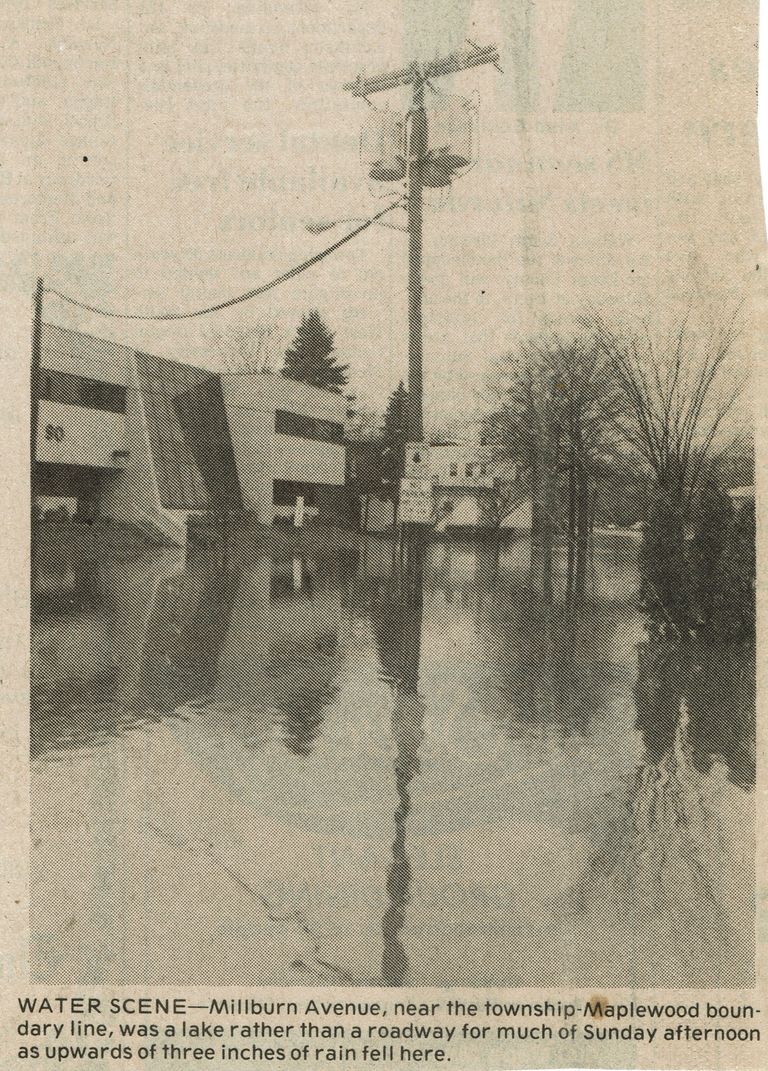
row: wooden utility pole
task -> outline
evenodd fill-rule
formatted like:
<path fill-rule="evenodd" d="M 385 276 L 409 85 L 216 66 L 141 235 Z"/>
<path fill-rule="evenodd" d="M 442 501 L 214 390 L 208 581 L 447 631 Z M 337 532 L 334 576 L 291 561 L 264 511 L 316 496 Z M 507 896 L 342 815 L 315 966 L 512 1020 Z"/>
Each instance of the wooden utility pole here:
<path fill-rule="evenodd" d="M 30 435 L 30 476 L 31 498 L 31 550 L 34 569 L 34 556 L 36 548 L 35 471 L 36 463 L 39 415 L 39 394 L 41 382 L 42 315 L 44 290 L 43 279 L 38 277 L 33 302 L 32 334 L 31 339 L 31 384 Z"/>
<path fill-rule="evenodd" d="M 407 200 L 409 248 L 408 316 L 409 320 L 409 351 L 407 425 L 409 441 L 419 443 L 423 441 L 424 435 L 423 406 L 423 316 L 422 303 L 423 287 L 422 274 L 423 166 L 428 150 L 428 133 L 426 112 L 424 106 L 424 80 L 420 79 L 413 84 L 413 99 L 411 113 L 411 136 L 408 154 L 407 185 Z"/>
<path fill-rule="evenodd" d="M 410 134 L 407 152 L 407 200 L 409 243 L 409 355 L 407 427 L 409 442 L 422 442 L 424 437 L 423 400 L 422 226 L 424 173 L 428 163 L 428 121 L 424 103 L 424 87 L 433 79 L 490 63 L 498 67 L 499 55 L 496 46 L 473 46 L 421 65 L 416 63 L 400 70 L 367 78 L 360 75 L 357 80 L 344 86 L 353 96 L 366 98 L 371 94 L 410 85 L 412 90 Z"/>

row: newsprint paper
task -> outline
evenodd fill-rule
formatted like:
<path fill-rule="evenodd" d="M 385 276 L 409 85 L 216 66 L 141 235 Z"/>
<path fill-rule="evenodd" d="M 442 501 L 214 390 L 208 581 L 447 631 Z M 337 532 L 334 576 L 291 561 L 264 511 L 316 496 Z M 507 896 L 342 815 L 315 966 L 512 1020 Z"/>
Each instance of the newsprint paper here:
<path fill-rule="evenodd" d="M 756 142 L 758 0 L 217 0 L 24 0 L 3 10 L 3 97 L 17 133 L 1 152 L 11 239 L 22 255 L 2 266 L 11 299 L 3 327 L 4 574 L 3 1071 L 234 1071 L 244 1069 L 766 1068 L 764 726 L 758 725 L 756 496 L 759 500 L 767 262 Z"/>

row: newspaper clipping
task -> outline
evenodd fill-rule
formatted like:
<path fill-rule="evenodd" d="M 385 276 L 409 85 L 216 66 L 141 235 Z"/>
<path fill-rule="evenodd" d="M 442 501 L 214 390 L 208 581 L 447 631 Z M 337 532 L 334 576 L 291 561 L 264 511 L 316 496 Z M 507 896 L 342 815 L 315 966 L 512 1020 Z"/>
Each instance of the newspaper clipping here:
<path fill-rule="evenodd" d="M 1 1068 L 76 1071 L 289 1069 L 766 1068 L 764 766 L 756 641 L 762 368 L 766 354 L 765 240 L 757 148 L 758 0 L 357 0 L 218 0 L 24 0 L 5 15 L 21 102 L 26 181 L 14 204 L 25 298 L 1 403 L 19 442 L 4 493 L 6 522 L 24 532 L 4 578 L 5 870 Z"/>

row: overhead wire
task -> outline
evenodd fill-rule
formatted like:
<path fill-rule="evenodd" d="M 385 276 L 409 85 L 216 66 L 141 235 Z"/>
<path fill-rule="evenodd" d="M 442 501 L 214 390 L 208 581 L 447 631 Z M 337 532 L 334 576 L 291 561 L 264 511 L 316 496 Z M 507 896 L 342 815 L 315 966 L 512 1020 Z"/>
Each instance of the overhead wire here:
<path fill-rule="evenodd" d="M 98 315 L 117 319 L 151 321 L 165 321 L 185 319 L 197 317 L 226 309 L 249 300 L 272 289 L 307 270 L 373 225 L 383 216 L 405 202 L 400 198 L 346 234 L 339 240 L 300 264 L 295 266 L 269 282 L 228 300 L 197 310 L 186 312 L 170 312 L 155 314 L 140 314 L 114 311 L 81 301 L 54 288 L 45 287 L 45 292 L 58 298 L 74 306 Z"/>

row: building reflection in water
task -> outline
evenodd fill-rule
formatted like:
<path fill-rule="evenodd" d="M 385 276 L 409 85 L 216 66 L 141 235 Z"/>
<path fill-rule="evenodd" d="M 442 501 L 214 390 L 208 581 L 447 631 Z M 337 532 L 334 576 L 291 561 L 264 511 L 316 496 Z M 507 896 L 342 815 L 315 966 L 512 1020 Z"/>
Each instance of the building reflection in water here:
<path fill-rule="evenodd" d="M 31 750 L 33 755 L 99 745 L 147 721 L 153 714 L 140 698 L 142 670 L 150 627 L 159 592 L 171 576 L 177 575 L 183 559 L 176 551 L 162 551 L 127 562 L 109 563 L 84 562 L 59 569 L 55 574 L 39 569 L 36 575 L 37 590 L 33 592 L 33 614 L 31 644 Z"/>
<path fill-rule="evenodd" d="M 223 731 L 236 734 L 250 748 L 262 747 L 276 727 L 287 749 L 299 758 L 309 756 L 321 732 L 326 708 L 338 697 L 338 678 L 345 658 L 342 637 L 342 600 L 336 564 L 331 558 L 320 561 L 311 557 L 258 555 L 237 579 L 237 592 L 218 659 L 216 681 L 207 704 L 198 708 L 197 716 L 207 716 L 213 726 L 220 719 Z"/>
<path fill-rule="evenodd" d="M 33 748 L 55 760 L 161 721 L 138 744 L 164 773 L 166 753 L 180 752 L 224 792 L 207 803 L 210 837 L 233 849 L 263 815 L 279 830 L 271 879 L 289 904 L 303 878 L 314 883 L 306 914 L 321 951 L 309 968 L 323 970 L 364 931 L 366 951 L 343 962 L 349 984 L 428 984 L 435 979 L 542 983 L 558 979 L 572 953 L 574 976 L 626 983 L 625 949 L 648 976 L 749 985 L 750 948 L 734 951 L 740 934 L 751 934 L 749 860 L 736 855 L 729 844 L 747 848 L 749 789 L 754 780 L 754 667 L 742 653 L 644 642 L 635 654 L 642 627 L 634 602 L 619 588 L 575 616 L 529 597 L 523 556 L 490 546 L 438 545 L 424 546 L 370 540 L 359 563 L 339 552 L 256 552 L 232 573 L 209 559 L 156 554 L 136 562 L 64 567 L 38 573 L 33 635 Z M 353 847 L 336 876 L 312 859 L 340 821 L 354 824 Z M 256 888 L 269 868 L 272 840 L 253 838 L 251 879 Z M 531 826 L 547 834 L 542 875 L 525 868 Z M 48 763 L 39 781 L 58 802 L 71 763 Z M 541 920 L 552 947 L 534 955 L 525 934 Z M 459 914 L 460 941 L 442 957 L 440 936 Z M 426 708 L 420 688 L 430 701 L 430 763 L 421 770 Z M 186 786 L 193 811 L 198 787 L 193 776 Z M 321 977 L 337 982 L 342 970 L 331 966 Z M 242 822 L 242 799 L 248 800 L 250 829 Z M 503 857 L 488 875 L 488 853 Z M 98 754 L 92 768 L 109 770 Z"/>
<path fill-rule="evenodd" d="M 253 748 L 263 745 L 275 724 L 287 748 L 297 756 L 309 755 L 321 730 L 325 708 L 336 698 L 343 651 L 340 641 L 341 596 L 337 563 L 296 557 L 283 559 L 260 555 L 241 573 L 225 572 L 204 559 L 183 562 L 178 554 L 162 554 L 98 566 L 94 562 L 54 574 L 38 573 L 32 645 L 32 754 L 92 746 L 180 709 L 208 728 Z"/>

